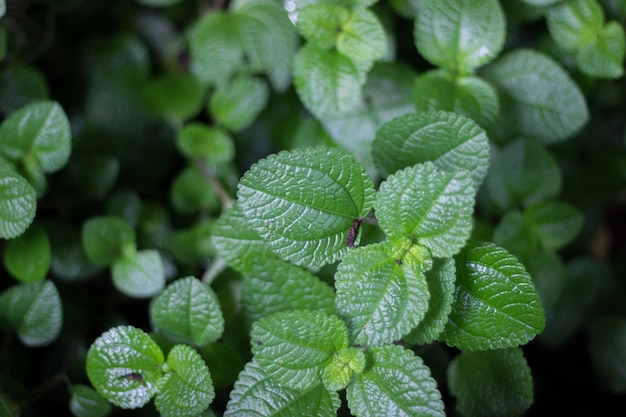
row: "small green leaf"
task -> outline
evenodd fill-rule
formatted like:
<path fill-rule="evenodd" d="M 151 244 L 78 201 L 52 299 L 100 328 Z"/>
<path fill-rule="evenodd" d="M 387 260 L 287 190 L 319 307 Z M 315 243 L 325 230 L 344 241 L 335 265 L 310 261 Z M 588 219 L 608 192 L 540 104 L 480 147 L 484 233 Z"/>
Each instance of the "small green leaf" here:
<path fill-rule="evenodd" d="M 26 179 L 16 172 L 12 165 L 6 161 L 0 155 L 0 238 L 11 239 L 21 235 L 28 227 L 32 222 L 36 214 L 37 198 L 35 190 Z"/>
<path fill-rule="evenodd" d="M 360 348 L 348 347 L 339 351 L 333 356 L 330 364 L 325 367 L 322 376 L 323 385 L 329 390 L 334 391 L 345 389 L 355 375 L 358 375 L 365 370 L 366 362 L 366 358 L 364 352 Z"/>
<path fill-rule="evenodd" d="M 364 346 L 378 346 L 391 343 L 399 339 L 422 320 L 428 308 L 429 293 L 424 273 L 432 264 L 428 250 L 418 245 L 412 246 L 411 241 L 406 239 L 369 245 L 361 247 L 347 253 L 338 267 L 336 275 L 337 305 L 338 314 L 347 324 L 352 342 Z"/>
<path fill-rule="evenodd" d="M 450 258 L 444 259 L 435 259 L 433 263 L 433 268 L 425 272 L 426 280 L 430 297 L 428 308 L 422 321 L 410 332 L 403 339 L 412 344 L 426 345 L 436 340 L 444 329 L 451 311 L 454 298 L 456 272 L 454 259 Z"/>
<path fill-rule="evenodd" d="M 163 353 L 157 344 L 142 330 L 129 326 L 120 326 L 109 330 L 96 339 L 87 352 L 86 367 L 88 377 L 98 393 L 113 404 L 123 408 L 139 408 L 148 403 L 158 390 L 157 386 L 163 375 L 162 367 L 165 362 Z"/>
<path fill-rule="evenodd" d="M 204 99 L 205 91 L 195 77 L 188 74 L 168 74 L 163 76 L 149 80 L 142 88 L 142 97 L 147 106 L 156 114 L 167 119 L 171 119 L 183 121 L 197 114 L 200 109 Z"/>
<path fill-rule="evenodd" d="M 489 84 L 480 78 L 472 76 L 459 76 L 444 70 L 431 70 L 421 75 L 415 83 L 413 95 L 416 109 L 424 112 L 437 110 L 452 111 L 467 116 L 483 127 L 490 126 L 498 116 L 500 111 L 499 101 L 496 90 Z"/>
<path fill-rule="evenodd" d="M 357 66 L 351 59 L 334 50 L 325 50 L 311 44 L 306 44 L 296 55 L 293 66 L 294 83 L 300 99 L 307 109 L 318 118 L 322 120 L 335 117 L 339 114 L 344 114 L 359 108 L 362 102 L 362 93 L 361 88 L 365 81 L 365 71 Z"/>
<path fill-rule="evenodd" d="M 293 417 L 297 416 L 308 417 L 326 417 L 336 415 L 341 402 L 338 394 L 325 388 L 321 381 L 306 390 L 298 390 L 277 385 L 276 381 L 267 375 L 264 368 L 254 359 L 249 362 L 241 373 L 231 393 L 224 417 L 235 417 L 242 416 L 255 417 L 276 416 Z"/>
<path fill-rule="evenodd" d="M 249 266 L 244 273 L 241 289 L 242 312 L 245 318 L 251 323 L 261 318 L 280 311 L 297 309 L 302 310 L 318 310 L 330 314 L 335 313 L 335 293 L 332 287 L 304 269 L 274 257 L 254 257 L 249 258 Z"/>
<path fill-rule="evenodd" d="M 509 136 L 519 134 L 536 138 L 547 144 L 551 144 L 561 142 L 580 130 L 589 119 L 589 114 L 583 94 L 571 78 L 557 63 L 547 56 L 533 50 L 518 49 L 501 57 L 483 70 L 484 77 L 494 85 L 501 95 L 502 121 Z"/>
<path fill-rule="evenodd" d="M 123 253 L 130 248 L 134 249 L 136 236 L 134 231 L 124 219 L 113 216 L 101 216 L 91 218 L 84 223 L 82 233 L 82 239 L 85 250 L 91 261 L 98 265 L 107 266 L 111 264 L 116 260 L 122 257 Z"/>
<path fill-rule="evenodd" d="M 374 197 L 373 183 L 362 167 L 350 156 L 338 150 L 320 147 L 280 152 L 258 162 L 244 175 L 239 184 L 238 203 L 247 220 L 254 229 L 279 256 L 296 264 L 315 267 L 336 261 L 346 249 L 346 238 L 354 222 L 363 217 L 370 211 Z"/>
<path fill-rule="evenodd" d="M 445 416 L 444 407 L 436 381 L 431 377 L 429 368 L 423 363 L 422 359 L 416 356 L 410 351 L 396 345 L 369 348 L 366 354 L 368 358 L 368 367 L 364 372 L 357 376 L 355 381 L 347 387 L 347 395 L 348 405 L 352 414 L 362 417 L 397 416 L 410 416 L 441 417 Z"/>
<path fill-rule="evenodd" d="M 7 242 L 3 258 L 5 266 L 10 274 L 18 280 L 22 282 L 35 282 L 44 280 L 50 267 L 51 257 L 51 251 L 48 236 L 44 230 L 38 227 L 33 226 L 22 235 L 13 240 Z"/>
<path fill-rule="evenodd" d="M 471 241 L 455 258 L 457 275 L 455 297 L 449 317 L 449 321 L 440 337 L 446 344 L 465 350 L 505 349 L 525 344 L 542 331 L 545 325 L 544 311 L 531 279 L 521 263 L 512 255 L 490 243 L 478 244 Z"/>
<path fill-rule="evenodd" d="M 242 76 L 236 78 L 228 84 L 216 90 L 209 102 L 209 109 L 210 113 L 220 125 L 233 132 L 238 132 L 249 126 L 265 107 L 269 98 L 269 89 L 266 83 L 260 78 Z"/>
<path fill-rule="evenodd" d="M 330 362 L 335 353 L 348 346 L 348 332 L 344 323 L 335 316 L 316 311 L 300 310 L 292 310 L 277 313 L 263 318 L 253 324 L 251 335 L 252 351 L 256 360 L 279 385 L 299 390 L 308 390 L 320 383 L 323 370 Z"/>
<path fill-rule="evenodd" d="M 544 201 L 527 207 L 524 212 L 524 220 L 546 248 L 557 250 L 565 246 L 574 239 L 581 229 L 583 221 L 582 214 L 575 208 L 568 204 L 556 201 Z"/>
<path fill-rule="evenodd" d="M 532 279 L 544 307 L 547 308 L 554 305 L 558 302 L 565 285 L 565 268 L 561 257 L 554 251 L 541 248 L 529 255 L 527 259 L 524 259 L 524 263 Z M 548 311 L 545 315 L 549 316 Z"/>
<path fill-rule="evenodd" d="M 99 394 L 92 388 L 88 386 L 78 384 L 71 387 L 71 396 L 69 404 L 69 409 L 75 417 L 103 417 L 110 413 L 112 408 L 110 403 Z"/>
<path fill-rule="evenodd" d="M 384 178 L 398 170 L 431 160 L 438 169 L 455 173 L 462 169 L 469 171 L 476 188 L 481 184 L 489 166 L 489 143 L 485 131 L 472 120 L 462 115 L 450 112 L 434 111 L 407 114 L 393 119 L 381 126 L 372 145 L 372 156 L 379 171 Z"/>
<path fill-rule="evenodd" d="M 515 209 L 506 213 L 495 228 L 493 232 L 492 242 L 498 246 L 503 248 L 513 255 L 524 261 L 528 259 L 531 253 L 535 251 L 538 245 L 536 235 L 530 229 L 528 225 L 524 220 L 522 214 L 519 210 Z"/>
<path fill-rule="evenodd" d="M 47 101 L 38 101 L 27 105 L 11 114 L 0 126 L 0 154 L 12 160 L 22 159 L 30 156 L 35 158 L 44 172 L 49 173 L 57 171 L 67 163 L 71 150 L 71 134 L 69 121 L 63 109 L 57 102 Z"/>
<path fill-rule="evenodd" d="M 160 383 L 158 392 L 155 399 L 155 405 L 160 414 L 164 417 L 188 417 L 196 416 L 206 410 L 215 397 L 214 388 L 209 370 L 197 351 L 187 345 L 175 345 L 167 355 L 165 381 Z"/>
<path fill-rule="evenodd" d="M 311 44 L 322 49 L 330 49 L 334 48 L 337 42 L 337 37 L 341 33 L 342 25 L 350 18 L 350 11 L 346 8 L 338 4 L 326 3 L 322 2 L 308 6 L 298 12 L 297 21 L 297 27 L 304 38 Z"/>
<path fill-rule="evenodd" d="M 498 1 L 494 0 L 476 0 L 469 2 L 465 2 L 454 0 L 421 0 L 415 26 L 415 41 L 418 51 L 429 61 L 433 64 L 447 69 L 454 73 L 470 73 L 474 69 L 487 63 L 499 54 L 504 44 L 506 32 L 505 16 Z"/>
<path fill-rule="evenodd" d="M 177 231 L 167 237 L 167 249 L 172 253 L 176 260 L 182 263 L 197 266 L 198 261 L 214 256 L 214 250 L 210 242 L 213 220 L 206 220 L 197 222 L 190 228 Z"/>
<path fill-rule="evenodd" d="M 586 44 L 593 43 L 597 32 L 601 30 L 604 24 L 604 13 L 601 5 L 595 0 L 568 0 L 561 3 L 550 8 L 546 14 L 546 20 L 551 36 L 561 49 L 567 52 L 572 52 Z"/>
<path fill-rule="evenodd" d="M 606 24 L 596 35 L 595 42 L 584 46 L 577 51 L 575 58 L 578 66 L 582 72 L 592 77 L 599 78 L 614 79 L 622 77 L 624 73 L 624 59 L 626 52 L 626 38 L 623 27 L 617 22 L 613 21 Z"/>
<path fill-rule="evenodd" d="M 58 291 L 52 281 L 46 281 L 35 283 L 27 283 L 11 286 L 0 295 L 0 320 L 17 332 L 20 339 L 26 346 L 35 347 L 48 345 L 57 338 L 61 330 L 63 322 L 63 313 L 61 301 Z"/>
<path fill-rule="evenodd" d="M 448 386 L 453 395 L 457 397 L 457 410 L 465 416 L 470 417 L 514 417 L 522 415 L 533 403 L 533 385 L 531 372 L 520 348 L 479 352 L 464 352 L 453 359 L 448 369 Z"/>
<path fill-rule="evenodd" d="M 386 57 L 388 45 L 385 32 L 383 27 L 376 15 L 368 9 L 362 8 L 356 8 L 352 12 L 348 19 L 343 22 L 337 37 L 336 47 L 339 52 L 356 62 L 364 62 L 368 63 Z"/>
<path fill-rule="evenodd" d="M 121 292 L 129 296 L 139 298 L 148 298 L 153 296 L 160 292 L 165 286 L 165 273 L 163 264 L 159 252 L 155 250 L 144 250 L 142 251 L 129 253 L 118 259 L 113 262 L 111 274 L 115 287 Z"/>
<path fill-rule="evenodd" d="M 599 374 L 607 381 L 612 392 L 617 393 L 622 393 L 626 391 L 626 321 L 623 317 L 613 316 L 604 316 L 594 322 L 591 327 L 591 334 L 592 340 L 589 348 L 594 367 Z"/>
<path fill-rule="evenodd" d="M 181 213 L 191 214 L 219 207 L 219 199 L 214 189 L 208 181 L 198 165 L 194 164 L 190 164 L 179 173 L 174 180 L 170 193 L 170 199 L 174 208 Z"/>
<path fill-rule="evenodd" d="M 434 257 L 450 257 L 459 251 L 469 237 L 471 232 L 475 189 L 468 171 L 449 172 L 441 170 L 431 162 L 427 162 L 403 169 L 390 176 L 381 185 L 376 197 L 375 210 L 380 226 L 387 235 L 403 234 L 410 237 L 429 249 Z"/>
<path fill-rule="evenodd" d="M 205 346 L 217 340 L 222 335 L 224 328 L 224 320 L 217 297 L 211 288 L 194 277 L 190 276 L 177 280 L 166 287 L 152 302 L 150 308 L 150 315 L 153 327 L 157 331 L 165 336 L 174 343 L 187 343 L 197 346 Z"/>
<path fill-rule="evenodd" d="M 178 134 L 177 139 L 177 146 L 181 153 L 188 158 L 200 158 L 212 164 L 217 164 L 229 162 L 233 159 L 235 151 L 233 140 L 224 130 L 216 127 L 210 127 L 200 123 L 190 123 L 183 128 Z"/>

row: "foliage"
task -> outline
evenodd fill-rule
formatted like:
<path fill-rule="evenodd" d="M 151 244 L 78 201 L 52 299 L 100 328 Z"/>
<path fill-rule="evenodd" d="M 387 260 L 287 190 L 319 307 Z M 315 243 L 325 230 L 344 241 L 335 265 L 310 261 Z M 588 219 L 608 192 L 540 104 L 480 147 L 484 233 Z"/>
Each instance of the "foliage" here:
<path fill-rule="evenodd" d="M 70 414 L 79 417 L 101 417 L 133 410 L 140 415 L 199 416 L 495 416 L 546 415 L 558 403 L 560 415 L 624 413 L 626 326 L 623 229 L 626 158 L 624 64 L 626 7 L 619 0 L 393 0 L 232 0 L 36 1 L 0 0 L 0 332 L 0 416 Z"/>

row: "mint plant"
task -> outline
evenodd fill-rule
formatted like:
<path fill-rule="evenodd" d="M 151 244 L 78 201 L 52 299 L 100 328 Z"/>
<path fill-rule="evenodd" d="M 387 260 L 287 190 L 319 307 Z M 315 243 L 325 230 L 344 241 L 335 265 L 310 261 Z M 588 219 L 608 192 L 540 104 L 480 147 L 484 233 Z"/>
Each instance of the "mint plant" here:
<path fill-rule="evenodd" d="M 606 415 L 624 412 L 626 331 L 623 230 L 625 153 L 623 79 L 626 7 L 615 0 L 393 0 L 248 0 L 0 1 L 0 415 L 67 415 L 95 417 L 125 413 L 170 416 L 514 416 L 556 413 Z"/>

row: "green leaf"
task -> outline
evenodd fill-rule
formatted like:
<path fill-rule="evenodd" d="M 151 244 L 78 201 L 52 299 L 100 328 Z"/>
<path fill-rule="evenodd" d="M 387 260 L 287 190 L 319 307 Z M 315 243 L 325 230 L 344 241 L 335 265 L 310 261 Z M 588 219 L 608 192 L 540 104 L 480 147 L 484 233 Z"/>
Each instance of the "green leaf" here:
<path fill-rule="evenodd" d="M 330 362 L 335 353 L 348 346 L 348 332 L 344 323 L 336 316 L 323 313 L 318 311 L 298 310 L 280 312 L 263 318 L 253 324 L 251 335 L 252 352 L 258 364 L 264 368 L 269 377 L 273 378 L 279 385 L 299 390 L 308 390 L 320 383 L 323 370 Z"/>
<path fill-rule="evenodd" d="M 280 386 L 266 373 L 264 367 L 260 366 L 255 359 L 249 362 L 241 373 L 231 393 L 224 417 L 236 417 L 240 416 L 253 417 L 273 416 L 278 417 L 327 417 L 336 414 L 341 402 L 339 396 L 336 392 L 327 390 L 320 381 L 308 389 L 301 390 Z"/>
<path fill-rule="evenodd" d="M 501 149 L 492 149 L 492 162 L 485 182 L 490 197 L 501 210 L 507 210 L 522 205 L 534 203 L 556 195 L 559 191 L 561 186 L 561 175 L 560 170 L 555 160 L 542 144 L 535 140 L 520 138 L 511 142 Z"/>
<path fill-rule="evenodd" d="M 238 132 L 249 126 L 265 107 L 269 98 L 269 89 L 266 83 L 260 78 L 242 76 L 236 78 L 231 82 L 216 90 L 209 102 L 209 109 L 210 113 L 220 125 L 233 132 Z"/>
<path fill-rule="evenodd" d="M 444 259 L 435 259 L 433 263 L 433 268 L 425 272 L 426 280 L 430 297 L 428 308 L 422 321 L 403 338 L 403 339 L 412 344 L 426 345 L 436 340 L 444 329 L 451 311 L 454 298 L 456 272 L 455 263 L 451 257 Z"/>
<path fill-rule="evenodd" d="M 155 250 L 144 250 L 142 251 L 129 253 L 118 259 L 113 262 L 111 275 L 115 286 L 119 291 L 131 297 L 142 298 L 148 298 L 153 296 L 160 292 L 165 286 L 165 273 L 163 264 L 159 252 Z"/>
<path fill-rule="evenodd" d="M 10 274 L 18 280 L 22 282 L 35 282 L 44 280 L 50 267 L 51 257 L 51 251 L 48 236 L 44 230 L 38 227 L 33 226 L 22 235 L 13 240 L 7 242 L 3 258 L 5 266 Z"/>
<path fill-rule="evenodd" d="M 533 385 L 531 372 L 520 348 L 480 352 L 464 352 L 453 359 L 448 369 L 448 386 L 453 395 L 457 397 L 457 404 L 456 409 L 466 417 L 514 417 L 522 415 L 533 403 Z"/>
<path fill-rule="evenodd" d="M 465 350 L 505 349 L 525 344 L 542 331 L 545 325 L 544 311 L 531 279 L 521 263 L 512 255 L 490 243 L 479 244 L 471 241 L 455 258 L 457 274 L 455 296 L 448 322 L 440 337 L 446 344 Z"/>
<path fill-rule="evenodd" d="M 568 0 L 561 3 L 550 8 L 546 15 L 546 20 L 550 34 L 559 47 L 566 52 L 572 52 L 586 44 L 593 43 L 597 34 L 602 28 L 604 24 L 604 13 L 601 5 L 596 0 Z"/>
<path fill-rule="evenodd" d="M 588 122 L 589 115 L 584 96 L 578 87 L 565 71 L 552 59 L 534 50 L 518 49 L 501 57 L 483 71 L 484 77 L 494 85 L 501 95 L 502 121 L 509 136 L 519 134 L 536 138 L 547 144 L 551 144 L 561 142 L 580 130 Z"/>
<path fill-rule="evenodd" d="M 261 318 L 280 311 L 296 309 L 303 310 L 318 310 L 330 314 L 335 314 L 335 293 L 332 287 L 304 269 L 274 257 L 259 257 L 255 256 L 248 259 L 248 267 L 244 273 L 241 289 L 242 312 L 245 318 L 251 323 Z"/>
<path fill-rule="evenodd" d="M 365 75 L 363 69 L 358 66 L 349 58 L 334 50 L 325 50 L 309 44 L 300 49 L 294 60 L 293 67 L 294 82 L 298 94 L 301 101 L 308 110 L 319 119 L 333 118 L 340 114 L 347 113 L 359 108 L 362 102 L 362 93 L 361 88 L 365 81 Z"/>
<path fill-rule="evenodd" d="M 224 320 L 217 297 L 211 288 L 194 277 L 190 276 L 175 281 L 167 286 L 152 302 L 150 308 L 150 316 L 153 328 L 175 343 L 186 343 L 197 346 L 205 346 L 217 340 L 222 335 L 224 328 Z"/>
<path fill-rule="evenodd" d="M 39 101 L 27 105 L 11 114 L 0 126 L 0 154 L 12 160 L 17 160 L 29 157 L 35 158 L 44 172 L 49 173 L 57 171 L 67 163 L 71 152 L 71 134 L 69 121 L 63 109 L 57 102 L 47 101 Z"/>
<path fill-rule="evenodd" d="M 280 257 L 296 264 L 315 267 L 336 261 L 346 251 L 346 239 L 355 221 L 365 216 L 371 209 L 374 197 L 373 183 L 362 167 L 350 156 L 338 150 L 320 147 L 280 152 L 258 162 L 244 175 L 239 184 L 238 203 L 246 218 L 255 230 Z"/>
<path fill-rule="evenodd" d="M 238 204 L 235 204 L 232 208 L 222 213 L 220 217 L 215 223 L 212 229 L 211 238 L 212 242 L 221 258 L 225 260 L 229 265 L 238 270 L 243 272 L 256 265 L 254 260 L 271 258 L 276 256 L 258 234 L 247 222 Z"/>
<path fill-rule="evenodd" d="M 71 387 L 71 396 L 69 404 L 69 408 L 73 415 L 77 417 L 103 417 L 110 413 L 112 408 L 110 403 L 99 394 L 92 388 L 88 386 L 78 384 Z"/>
<path fill-rule="evenodd" d="M 63 311 L 60 297 L 57 289 L 52 281 L 19 284 L 6 289 L 0 296 L 0 320 L 16 331 L 23 344 L 29 347 L 38 347 L 47 345 L 53 342 L 59 335 L 63 324 Z"/>
<path fill-rule="evenodd" d="M 368 9 L 362 8 L 356 8 L 352 12 L 348 19 L 343 22 L 338 34 L 336 46 L 338 52 L 356 62 L 363 62 L 367 63 L 384 58 L 386 56 L 388 47 L 387 40 L 384 28 L 375 14 Z"/>
<path fill-rule="evenodd" d="M 435 111 L 408 114 L 396 118 L 386 123 L 377 131 L 375 140 L 372 145 L 372 156 L 379 171 L 384 178 L 398 170 L 431 160 L 437 168 L 454 173 L 463 170 L 469 171 L 475 187 L 479 186 L 487 172 L 489 165 L 489 143 L 485 131 L 472 120 L 462 115 L 450 112 Z"/>
<path fill-rule="evenodd" d="M 222 129 L 215 127 L 210 127 L 200 123 L 190 123 L 177 133 L 177 146 L 180 152 L 187 158 L 201 158 L 209 163 L 216 164 L 229 162 L 234 158 L 235 150 L 233 139 Z"/>
<path fill-rule="evenodd" d="M 37 200 L 36 191 L 25 178 L 18 174 L 12 165 L 0 156 L 0 238 L 11 239 L 21 235 L 27 229 L 34 219 L 36 212 Z"/>
<path fill-rule="evenodd" d="M 492 242 L 505 249 L 510 253 L 525 262 L 537 248 L 538 244 L 536 236 L 530 229 L 528 224 L 524 220 L 522 214 L 519 210 L 515 209 L 506 213 L 495 228 L 493 232 Z"/>
<path fill-rule="evenodd" d="M 164 417 L 177 416 L 183 417 L 188 416 L 196 416 L 206 410 L 215 397 L 214 388 L 209 370 L 197 351 L 187 345 L 175 345 L 168 355 L 165 367 L 165 381 L 159 384 L 159 390 L 155 399 L 155 405 L 160 414 Z"/>
<path fill-rule="evenodd" d="M 121 258 L 124 252 L 135 248 L 135 242 L 136 238 L 134 230 L 130 226 L 124 219 L 113 216 L 100 216 L 91 218 L 84 223 L 82 233 L 82 239 L 85 250 L 91 261 L 98 265 L 107 266 Z"/>
<path fill-rule="evenodd" d="M 418 245 L 412 245 L 410 239 L 405 239 L 369 245 L 361 247 L 347 253 L 338 267 L 335 279 L 338 315 L 345 321 L 349 329 L 351 342 L 363 346 L 378 346 L 391 343 L 399 339 L 422 320 L 428 308 L 429 293 L 425 277 L 423 272 L 431 267 L 432 263 L 429 252 L 423 247 Z"/>
<path fill-rule="evenodd" d="M 177 231 L 167 237 L 167 248 L 180 263 L 196 266 L 198 261 L 214 256 L 214 250 L 211 243 L 212 220 L 207 219 L 203 221 L 197 222 L 190 228 Z"/>
<path fill-rule="evenodd" d="M 455 73 L 465 74 L 489 62 L 498 55 L 504 44 L 506 32 L 505 16 L 497 0 L 476 0 L 469 2 L 462 2 L 454 0 L 421 0 L 415 26 L 415 43 L 420 54 L 433 64 L 447 69 Z"/>
<path fill-rule="evenodd" d="M 98 393 L 113 404 L 123 408 L 139 408 L 148 403 L 158 390 L 158 384 L 163 375 L 162 367 L 165 362 L 163 353 L 157 344 L 142 330 L 129 326 L 119 326 L 109 330 L 96 339 L 89 349 L 86 358 L 86 369 L 89 379 Z"/>
<path fill-rule="evenodd" d="M 366 358 L 364 352 L 360 348 L 350 347 L 342 349 L 333 356 L 331 361 L 324 370 L 322 376 L 322 380 L 325 387 L 332 391 L 336 391 L 345 389 L 355 375 L 358 375 L 365 370 L 366 362 Z"/>
<path fill-rule="evenodd" d="M 440 110 L 456 112 L 472 119 L 480 125 L 484 127 L 490 126 L 498 116 L 500 111 L 499 101 L 496 90 L 489 84 L 480 78 L 472 76 L 459 76 L 444 70 L 431 70 L 421 75 L 414 84 L 413 95 L 416 109 L 421 112 Z"/>
<path fill-rule="evenodd" d="M 621 393 L 626 392 L 626 321 L 623 317 L 615 316 L 605 316 L 596 320 L 591 327 L 591 334 L 592 340 L 589 348 L 594 367 L 599 374 L 608 382 L 611 391 L 615 393 Z"/>
<path fill-rule="evenodd" d="M 238 35 L 239 23 L 238 17 L 221 11 L 204 14 L 190 29 L 188 35 L 189 51 L 191 60 L 190 69 L 200 82 L 210 85 L 214 84 L 222 85 L 244 65 L 244 51 Z"/>
<path fill-rule="evenodd" d="M 347 395 L 348 405 L 352 414 L 362 417 L 395 416 L 422 416 L 441 417 L 445 416 L 444 407 L 437 384 L 430 374 L 429 368 L 423 363 L 422 359 L 416 356 L 410 351 L 396 345 L 376 347 L 368 349 L 366 353 L 369 359 L 366 371 L 357 376 L 355 381 L 347 387 Z"/>
<path fill-rule="evenodd" d="M 544 307 L 547 308 L 554 305 L 558 302 L 565 285 L 565 269 L 562 259 L 555 251 L 544 249 L 538 249 L 529 255 L 527 259 L 524 259 L 524 263 L 532 279 Z M 545 315 L 548 316 L 548 311 Z M 547 318 L 548 322 L 551 319 Z"/>
<path fill-rule="evenodd" d="M 592 77 L 600 78 L 613 79 L 622 77 L 624 73 L 624 58 L 626 54 L 626 38 L 623 27 L 617 22 L 613 21 L 606 24 L 597 34 L 595 39 L 595 43 L 586 45 L 578 50 L 575 57 L 578 66 L 582 72 Z"/>
<path fill-rule="evenodd" d="M 171 119 L 183 121 L 197 114 L 200 109 L 204 99 L 205 91 L 201 85 L 194 76 L 187 74 L 169 74 L 149 80 L 142 88 L 142 97 L 147 106 L 156 114 L 167 119 Z"/>
<path fill-rule="evenodd" d="M 314 46 L 327 50 L 335 47 L 338 39 L 338 35 L 342 32 L 342 26 L 350 17 L 350 11 L 345 7 L 338 4 L 326 3 L 322 2 L 304 8 L 298 12 L 297 21 L 297 27 L 304 39 Z"/>
<path fill-rule="evenodd" d="M 175 178 L 170 191 L 170 198 L 172 205 L 178 212 L 183 213 L 191 214 L 217 208 L 219 205 L 219 199 L 215 191 L 197 164 L 190 164 L 180 172 Z"/>
<path fill-rule="evenodd" d="M 581 229 L 583 221 L 582 214 L 574 207 L 568 204 L 556 201 L 543 201 L 527 207 L 524 212 L 524 220 L 546 248 L 557 250 L 565 246 L 574 239 Z"/>
<path fill-rule="evenodd" d="M 470 236 L 475 190 L 469 172 L 465 170 L 454 172 L 443 171 L 431 162 L 427 162 L 403 169 L 390 176 L 381 185 L 376 197 L 375 210 L 381 228 L 388 235 L 406 235 L 429 249 L 434 257 L 449 257 L 458 252 Z"/>

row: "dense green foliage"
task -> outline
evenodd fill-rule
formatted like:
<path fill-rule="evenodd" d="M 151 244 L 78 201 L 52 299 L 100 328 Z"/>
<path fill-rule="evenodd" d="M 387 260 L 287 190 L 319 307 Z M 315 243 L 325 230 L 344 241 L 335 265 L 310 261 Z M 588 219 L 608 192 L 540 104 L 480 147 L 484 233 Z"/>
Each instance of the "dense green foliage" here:
<path fill-rule="evenodd" d="M 626 179 L 626 87 L 624 75 L 626 4 L 623 0 L 213 0 L 0 0 L 0 416 L 72 415 L 82 417 L 135 414 L 149 416 L 421 416 L 620 415 L 626 413 L 626 251 L 624 226 Z"/>

